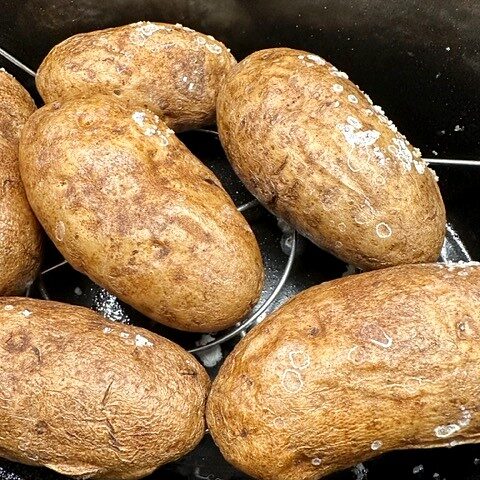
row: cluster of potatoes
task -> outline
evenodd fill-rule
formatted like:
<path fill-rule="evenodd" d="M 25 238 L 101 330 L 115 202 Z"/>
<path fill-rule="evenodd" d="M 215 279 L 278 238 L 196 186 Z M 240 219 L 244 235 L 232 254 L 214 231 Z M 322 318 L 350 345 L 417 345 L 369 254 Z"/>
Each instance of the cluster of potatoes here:
<path fill-rule="evenodd" d="M 478 401 L 480 360 L 480 269 L 476 264 L 450 265 L 436 264 L 445 233 L 445 211 L 435 175 L 396 127 L 346 75 L 317 55 L 282 47 L 255 52 L 238 64 L 223 43 L 181 25 L 145 22 L 77 35 L 62 42 L 49 53 L 38 70 L 35 83 L 46 105 L 37 110 L 27 92 L 7 72 L 0 72 L 0 260 L 0 456 L 84 479 L 138 479 L 195 448 L 207 427 L 226 459 L 252 477 L 264 480 L 314 480 L 389 450 L 479 441 Z M 245 336 L 225 362 L 211 387 L 207 373 L 194 357 L 174 343 L 144 329 L 109 322 L 89 309 L 20 297 L 37 275 L 41 259 L 42 228 L 72 266 L 147 316 L 170 327 L 199 333 L 226 329 L 241 320 L 259 299 L 264 276 L 261 254 L 252 231 L 215 176 L 182 143 L 174 133 L 215 123 L 224 149 L 236 173 L 262 204 L 320 247 L 368 272 L 316 286 L 296 296 Z"/>

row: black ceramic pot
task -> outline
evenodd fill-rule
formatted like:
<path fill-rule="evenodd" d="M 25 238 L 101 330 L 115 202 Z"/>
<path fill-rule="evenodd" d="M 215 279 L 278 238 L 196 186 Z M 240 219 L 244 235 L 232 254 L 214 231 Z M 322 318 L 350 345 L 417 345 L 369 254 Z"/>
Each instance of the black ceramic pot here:
<path fill-rule="evenodd" d="M 214 36 L 227 44 L 239 60 L 259 48 L 286 46 L 303 49 L 319 54 L 344 71 L 379 103 L 403 133 L 428 157 L 476 159 L 480 157 L 480 19 L 480 0 L 355 0 L 83 0 L 3 0 L 0 4 L 0 46 L 34 70 L 52 46 L 72 34 L 142 20 L 177 22 Z M 298 236 L 292 253 L 292 235 L 260 206 L 254 205 L 244 212 L 258 237 L 267 269 L 267 284 L 256 312 L 276 293 L 266 310 L 270 312 L 295 293 L 315 284 L 341 276 L 348 267 Z M 480 446 L 463 446 L 454 448 L 388 453 L 353 470 L 336 474 L 334 478 L 405 479 L 436 479 L 457 480 L 480 479 Z M 435 166 L 448 212 L 449 231 L 442 255 L 447 260 L 479 259 L 480 203 L 477 199 L 480 183 L 480 166 Z M 31 291 L 31 295 L 89 306 L 113 320 L 136 323 L 161 333 L 191 349 L 201 340 L 200 335 L 182 334 L 155 325 L 66 265 L 62 265 L 45 273 Z M 200 446 L 181 461 L 164 467 L 148 478 L 173 480 L 181 479 L 230 480 L 247 478 L 224 461 L 207 434 Z M 214 170 L 239 206 L 253 200 L 229 168 L 215 133 L 191 132 L 181 136 L 196 155 Z M 52 472 L 0 460 L 0 480 L 60 479 Z M 214 377 L 221 361 L 239 339 L 238 335 L 210 351 L 199 355 Z M 6 67 L 36 96 L 33 78 L 0 57 L 0 67 Z M 49 244 L 43 271 L 63 261 L 58 252 Z M 284 275 L 290 258 L 293 262 L 289 275 Z M 283 286 L 277 293 L 274 289 L 283 281 Z"/>

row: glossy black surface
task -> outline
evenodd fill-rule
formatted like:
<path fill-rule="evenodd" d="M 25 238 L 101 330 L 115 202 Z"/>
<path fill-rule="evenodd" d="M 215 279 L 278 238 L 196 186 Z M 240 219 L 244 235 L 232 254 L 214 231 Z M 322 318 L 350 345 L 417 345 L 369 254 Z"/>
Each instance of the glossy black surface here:
<path fill-rule="evenodd" d="M 156 20 L 183 24 L 213 35 L 227 43 L 239 59 L 257 49 L 278 46 L 301 48 L 320 54 L 343 70 L 381 105 L 403 133 L 428 156 L 438 155 L 453 158 L 480 158 L 480 56 L 480 1 L 414 0 L 392 1 L 262 0 L 175 0 L 28 0 L 23 2 L 4 0 L 0 5 L 0 46 L 16 56 L 32 68 L 36 68 L 43 57 L 54 44 L 74 33 L 141 20 Z M 464 446 L 455 448 L 390 453 L 366 464 L 369 480 L 412 479 L 480 480 L 480 447 Z M 480 168 L 436 167 L 450 222 L 473 259 L 479 259 L 480 205 L 477 199 L 480 182 Z M 237 472 L 224 461 L 207 435 L 198 448 L 179 462 L 164 467 L 149 478 L 157 480 L 193 479 L 224 480 L 243 480 L 247 477 Z M 295 293 L 317 283 L 340 276 L 346 270 L 346 265 L 301 239 L 293 270 L 274 308 Z M 111 298 L 87 279 L 66 266 L 44 276 L 44 281 L 51 298 L 93 307 L 111 314 Z M 280 247 L 281 234 L 273 217 L 259 207 L 246 214 L 261 243 L 270 284 L 277 280 L 287 257 Z M 224 160 L 217 139 L 204 134 L 185 134 L 183 139 L 191 149 L 215 171 L 239 205 L 250 199 Z M 2 461 L 0 465 L 0 480 L 61 479 L 52 472 Z M 0 59 L 0 66 L 5 67 L 35 94 L 32 78 Z M 449 260 L 462 260 L 466 258 L 458 239 L 449 235 Z M 147 321 L 127 307 L 117 302 L 121 319 L 125 313 L 136 323 Z M 162 330 L 162 332 L 189 347 L 196 338 Z M 361 477 L 361 470 L 339 473 L 331 478 L 346 480 Z M 51 246 L 45 266 L 53 265 L 60 257 Z M 235 341 L 222 346 L 223 357 L 231 350 Z M 209 370 L 213 376 L 218 365 Z M 161 329 L 150 322 L 150 328 Z"/>

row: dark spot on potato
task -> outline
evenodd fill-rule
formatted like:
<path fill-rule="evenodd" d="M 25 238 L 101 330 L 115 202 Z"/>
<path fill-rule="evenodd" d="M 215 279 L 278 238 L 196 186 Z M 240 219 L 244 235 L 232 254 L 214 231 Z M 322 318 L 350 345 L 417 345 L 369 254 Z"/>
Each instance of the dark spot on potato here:
<path fill-rule="evenodd" d="M 118 95 L 117 96 L 121 95 L 122 91 L 121 89 L 114 89 L 113 91 L 114 95 Z"/>
<path fill-rule="evenodd" d="M 17 333 L 12 333 L 8 339 L 5 343 L 5 350 L 11 353 L 21 353 L 25 351 L 28 347 L 30 343 L 29 335 L 21 331 Z"/>
<path fill-rule="evenodd" d="M 15 182 L 11 179 L 8 178 L 3 181 L 2 186 L 3 191 L 6 192 L 9 187 L 13 186 L 16 182 Z"/>
<path fill-rule="evenodd" d="M 186 376 L 197 376 L 197 372 L 193 370 L 184 370 L 179 372 L 181 373 L 179 374 Z"/>
<path fill-rule="evenodd" d="M 174 280 L 177 282 L 183 282 L 187 280 L 189 278 L 184 273 L 176 272 L 174 275 Z"/>
<path fill-rule="evenodd" d="M 32 350 L 36 357 L 37 357 L 38 363 L 40 366 L 42 363 L 42 356 L 40 351 L 36 346 L 32 347 Z"/>
<path fill-rule="evenodd" d="M 40 435 L 47 433 L 49 430 L 49 428 L 48 424 L 44 421 L 43 420 L 39 420 L 35 425 L 35 432 Z"/>
<path fill-rule="evenodd" d="M 152 242 L 152 247 L 154 251 L 154 254 L 157 259 L 159 259 L 163 258 L 169 254 L 171 250 L 169 246 L 166 243 L 159 240 L 153 239 Z"/>
<path fill-rule="evenodd" d="M 213 179 L 209 178 L 203 178 L 203 181 L 207 183 L 208 184 L 221 188 L 219 184 Z"/>
<path fill-rule="evenodd" d="M 320 331 L 321 330 L 317 327 L 311 327 L 309 330 L 309 335 L 313 337 L 317 337 L 319 335 Z"/>
<path fill-rule="evenodd" d="M 469 316 L 465 316 L 456 322 L 456 332 L 457 338 L 462 339 L 474 338 L 478 338 L 478 334 L 476 329 L 474 320 Z"/>
<path fill-rule="evenodd" d="M 270 207 L 274 208 L 278 200 L 278 194 L 276 193 L 268 193 L 266 196 L 265 200 L 264 200 L 266 204 Z"/>
<path fill-rule="evenodd" d="M 57 110 L 61 108 L 61 103 L 62 102 L 56 101 L 52 103 L 51 106 L 53 110 Z"/>
<path fill-rule="evenodd" d="M 248 436 L 248 432 L 244 427 L 240 432 L 240 437 L 244 438 Z"/>
<path fill-rule="evenodd" d="M 94 122 L 94 117 L 90 115 L 87 113 L 80 113 L 77 118 L 78 124 L 83 127 L 87 127 L 91 126 Z"/>
<path fill-rule="evenodd" d="M 247 376 L 242 374 L 241 379 L 246 385 L 250 387 L 253 386 L 254 382 Z"/>

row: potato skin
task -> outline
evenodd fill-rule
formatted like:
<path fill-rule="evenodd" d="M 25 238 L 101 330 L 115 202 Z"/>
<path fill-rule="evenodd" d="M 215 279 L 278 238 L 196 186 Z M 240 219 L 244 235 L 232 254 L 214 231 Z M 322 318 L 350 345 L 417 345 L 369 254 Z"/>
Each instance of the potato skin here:
<path fill-rule="evenodd" d="M 296 296 L 248 334 L 226 360 L 213 384 L 207 405 L 207 422 L 211 434 L 227 460 L 253 477 L 264 480 L 314 480 L 390 450 L 448 445 L 454 440 L 460 443 L 480 442 L 480 424 L 478 401 L 480 390 L 480 264 L 471 265 L 447 267 L 441 264 L 400 266 L 340 279 L 314 287 Z"/>
<path fill-rule="evenodd" d="M 63 474 L 84 478 L 122 480 L 142 478 L 163 464 L 176 459 L 193 449 L 205 434 L 204 409 L 210 381 L 206 372 L 193 356 L 172 342 L 144 329 L 108 321 L 89 309 L 53 302 L 11 297 L 0 298 L 0 381 L 1 387 L 0 410 L 0 456 L 26 464 L 45 466 Z"/>
<path fill-rule="evenodd" d="M 0 226 L 0 295 L 20 294 L 35 277 L 39 268 L 41 256 L 41 229 L 27 201 L 21 180 L 18 165 L 18 145 L 20 132 L 27 119 L 35 110 L 35 104 L 25 89 L 11 75 L 0 69 Z"/>
<path fill-rule="evenodd" d="M 318 56 L 302 51 L 282 48 L 258 51 L 246 58 L 233 69 L 222 86 L 217 101 L 217 123 L 222 143 L 235 170 L 249 189 L 267 208 L 293 225 L 313 242 L 347 262 L 363 269 L 375 269 L 398 264 L 428 262 L 438 260 L 445 232 L 445 210 L 433 173 L 426 166 L 417 149 L 413 149 L 396 128 L 344 74 Z"/>
<path fill-rule="evenodd" d="M 71 265 L 146 315 L 164 324 L 183 330 L 211 332 L 227 328 L 241 319 L 257 301 L 264 280 L 260 251 L 250 227 L 211 171 L 196 158 L 158 117 L 147 111 L 134 111 L 113 97 L 99 96 L 50 104 L 38 110 L 29 120 L 23 132 L 20 149 L 21 173 L 30 203 L 49 236 Z"/>
<path fill-rule="evenodd" d="M 141 22 L 119 27 L 79 34 L 65 40 L 51 50 L 38 69 L 36 80 L 37 87 L 45 103 L 81 96 L 89 96 L 97 93 L 114 94 L 131 106 L 149 109 L 158 114 L 172 128 L 177 131 L 214 124 L 215 118 L 215 104 L 219 86 L 236 61 L 223 44 L 208 36 L 182 26 L 163 23 Z"/>

